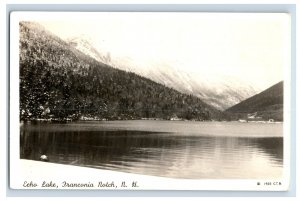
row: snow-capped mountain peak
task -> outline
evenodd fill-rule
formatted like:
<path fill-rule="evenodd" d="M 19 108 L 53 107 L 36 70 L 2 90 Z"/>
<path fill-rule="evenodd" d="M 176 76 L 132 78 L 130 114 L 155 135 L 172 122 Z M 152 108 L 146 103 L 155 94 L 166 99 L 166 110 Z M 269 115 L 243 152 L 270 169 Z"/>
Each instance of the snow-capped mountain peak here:
<path fill-rule="evenodd" d="M 78 50 L 87 55 L 97 60 L 98 61 L 108 64 L 111 62 L 110 53 L 108 52 L 105 54 L 100 54 L 92 44 L 92 40 L 89 37 L 83 36 L 79 37 L 75 37 L 68 39 L 67 38 L 67 43 L 74 47 Z"/>
<path fill-rule="evenodd" d="M 164 61 L 150 60 L 146 62 L 141 62 L 128 56 L 115 56 L 108 51 L 97 49 L 93 46 L 92 40 L 84 36 L 76 37 L 67 40 L 67 42 L 78 50 L 91 57 L 101 62 L 122 70 L 133 72 L 147 78 L 159 83 L 177 90 L 182 93 L 195 95 L 200 98 L 205 102 L 221 110 L 224 110 L 258 93 L 261 89 L 256 88 L 236 77 L 225 75 L 221 75 L 217 73 L 208 73 L 204 72 L 198 73 L 184 71 L 178 67 L 182 63 L 175 61 Z"/>

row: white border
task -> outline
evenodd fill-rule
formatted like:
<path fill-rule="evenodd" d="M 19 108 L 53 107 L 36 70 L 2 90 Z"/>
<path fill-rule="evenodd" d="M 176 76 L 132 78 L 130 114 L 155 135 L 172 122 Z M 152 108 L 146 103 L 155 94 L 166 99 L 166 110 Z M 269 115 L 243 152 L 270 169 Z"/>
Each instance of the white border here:
<path fill-rule="evenodd" d="M 267 186 L 263 185 L 257 186 L 256 184 L 259 180 L 193 180 L 171 179 L 122 173 L 122 174 L 110 172 L 102 172 L 106 175 L 101 175 L 97 178 L 96 176 L 87 180 L 83 178 L 87 175 L 59 175 L 66 178 L 49 178 L 53 181 L 60 183 L 65 180 L 72 181 L 76 177 L 76 181 L 82 181 L 83 183 L 103 181 L 109 181 L 113 179 L 116 182 L 136 180 L 143 185 L 137 190 L 200 190 L 245 190 L 268 191 L 281 191 L 288 190 L 289 186 L 290 164 L 290 109 L 290 104 L 291 96 L 290 92 L 291 82 L 290 74 L 291 64 L 290 60 L 291 54 L 290 49 L 290 43 L 287 42 L 288 45 L 284 48 L 283 53 L 286 57 L 284 88 L 285 93 L 284 96 L 284 176 L 282 180 L 261 180 L 258 182 L 276 182 L 280 181 L 283 185 L 279 186 Z M 31 20 L 50 19 L 54 18 L 58 19 L 67 16 L 75 16 L 79 17 L 79 13 L 49 12 L 11 12 L 10 35 L 10 87 L 10 159 L 10 182 L 11 188 L 18 189 L 23 189 L 22 185 L 25 180 L 29 180 L 33 178 L 26 178 L 22 170 L 23 163 L 19 159 L 19 74 L 19 51 L 15 51 L 19 49 L 19 21 L 24 20 Z M 290 25 L 290 20 L 287 20 L 286 28 L 289 30 L 286 34 L 285 40 L 290 42 L 291 38 Z M 46 175 L 43 179 L 40 175 L 38 178 L 34 178 L 37 183 L 41 183 L 46 179 L 50 180 Z M 84 13 L 80 12 L 80 19 L 94 14 L 92 13 Z M 90 173 L 95 171 L 89 170 Z"/>

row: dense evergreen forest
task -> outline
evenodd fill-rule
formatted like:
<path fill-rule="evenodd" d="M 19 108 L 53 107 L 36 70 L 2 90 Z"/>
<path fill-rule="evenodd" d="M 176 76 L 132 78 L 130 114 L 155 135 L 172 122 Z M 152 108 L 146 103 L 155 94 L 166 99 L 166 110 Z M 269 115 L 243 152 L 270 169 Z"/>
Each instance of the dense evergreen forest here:
<path fill-rule="evenodd" d="M 178 118 L 190 120 L 197 120 L 224 119 L 225 115 L 211 106 L 205 103 L 198 98 L 191 95 L 180 93 L 177 91 L 130 72 L 121 71 L 106 65 L 95 60 L 80 52 L 56 36 L 50 33 L 37 23 L 29 22 L 21 22 L 19 26 L 20 30 L 20 38 L 19 43 L 20 55 L 20 120 L 49 119 L 63 121 L 68 119 L 75 120 L 82 118 L 115 120 L 116 119 L 130 119 L 153 118 L 165 119 Z"/>
<path fill-rule="evenodd" d="M 227 112 L 229 112 L 236 115 L 241 118 L 241 117 L 245 117 L 247 114 L 257 112 L 257 116 L 261 116 L 263 120 L 266 120 L 273 119 L 277 121 L 283 121 L 283 91 L 284 93 L 283 86 L 283 81 L 280 82 L 258 94 L 249 98 L 234 106 L 228 109 Z"/>

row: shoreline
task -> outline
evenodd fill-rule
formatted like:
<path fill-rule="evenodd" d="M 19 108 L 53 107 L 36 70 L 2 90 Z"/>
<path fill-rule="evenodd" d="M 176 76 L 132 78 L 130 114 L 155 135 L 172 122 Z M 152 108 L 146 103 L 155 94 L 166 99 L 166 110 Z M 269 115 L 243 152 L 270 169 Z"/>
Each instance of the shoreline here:
<path fill-rule="evenodd" d="M 181 121 L 166 121 L 144 120 L 128 120 L 126 121 L 83 121 L 63 123 L 41 122 L 22 122 L 19 124 L 20 128 L 29 131 L 48 132 L 46 131 L 65 132 L 70 131 L 99 132 L 110 131 L 123 132 L 121 131 L 131 132 L 160 133 L 174 133 L 175 135 L 192 136 L 205 136 L 250 137 L 283 137 L 283 132 L 282 127 L 286 124 L 280 123 L 270 123 L 252 122 L 244 123 L 236 121 L 234 122 L 219 122 L 215 121 L 205 122 Z"/>
<path fill-rule="evenodd" d="M 243 123 L 264 123 L 273 124 L 284 123 L 284 121 L 269 121 L 265 120 L 259 121 L 248 121 L 234 120 L 230 121 L 222 120 L 202 120 L 204 121 L 196 120 L 177 120 L 159 119 L 148 119 L 142 118 L 144 119 L 129 119 L 111 120 L 101 120 L 97 119 L 81 120 L 62 120 L 44 119 L 40 119 L 24 120 L 20 120 L 20 123 L 29 122 L 41 122 L 60 123 L 79 122 L 108 122 L 127 121 L 159 121 L 178 122 L 224 122 L 228 123 L 232 122 Z"/>

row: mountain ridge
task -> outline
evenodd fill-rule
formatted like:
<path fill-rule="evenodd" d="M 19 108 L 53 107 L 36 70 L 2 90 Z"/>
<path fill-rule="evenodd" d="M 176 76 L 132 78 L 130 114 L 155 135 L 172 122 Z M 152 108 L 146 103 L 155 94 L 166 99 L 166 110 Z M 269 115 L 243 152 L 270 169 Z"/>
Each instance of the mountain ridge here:
<path fill-rule="evenodd" d="M 256 113 L 256 117 L 257 116 L 263 117 L 261 118 L 265 120 L 273 119 L 279 121 L 283 121 L 283 93 L 284 83 L 285 82 L 281 81 L 276 84 L 257 94 L 247 99 L 228 109 L 225 111 L 227 112 L 240 115 L 239 117 L 242 117 L 248 114 L 255 113 Z"/>
<path fill-rule="evenodd" d="M 53 119 L 62 120 L 71 119 L 76 120 L 82 118 L 115 120 L 116 119 L 136 119 L 147 118 L 170 119 L 206 120 L 215 119 L 223 119 L 227 117 L 222 112 L 207 104 L 195 96 L 183 94 L 171 88 L 164 86 L 149 79 L 131 72 L 126 72 L 112 67 L 86 55 L 69 44 L 49 32 L 40 25 L 36 23 L 26 22 L 20 22 L 20 120 Z"/>
<path fill-rule="evenodd" d="M 85 36 L 81 36 L 66 40 L 77 41 L 73 47 L 79 50 L 101 62 L 122 70 L 135 73 L 148 78 L 158 83 L 165 85 L 185 94 L 191 94 L 200 98 L 205 102 L 215 107 L 220 110 L 224 110 L 258 93 L 262 89 L 256 89 L 238 78 L 226 75 L 227 76 L 221 76 L 216 73 L 214 74 L 206 74 L 202 72 L 199 79 L 199 74 L 184 72 L 177 67 L 181 63 L 173 63 L 157 61 L 153 61 L 146 63 L 140 63 L 137 65 L 133 58 L 128 57 L 124 58 L 115 56 L 114 54 L 106 50 L 100 51 L 91 44 L 91 42 L 86 42 Z M 85 47 L 77 44 L 84 44 L 91 47 Z M 143 68 L 139 67 L 143 66 Z"/>

